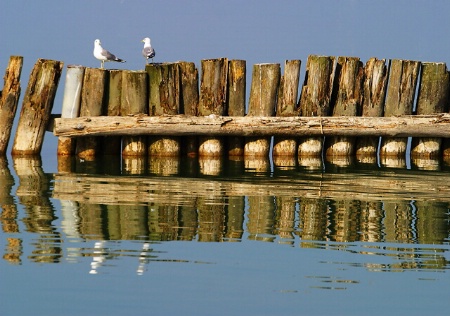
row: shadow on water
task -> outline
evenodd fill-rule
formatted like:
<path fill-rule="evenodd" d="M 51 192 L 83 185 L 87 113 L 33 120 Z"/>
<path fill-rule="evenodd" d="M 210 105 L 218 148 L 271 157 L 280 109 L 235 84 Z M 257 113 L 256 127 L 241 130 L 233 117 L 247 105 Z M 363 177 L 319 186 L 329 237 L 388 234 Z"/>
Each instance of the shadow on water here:
<path fill-rule="evenodd" d="M 104 157 L 91 161 L 83 161 L 70 157 L 58 157 L 58 174 L 44 174 L 40 157 L 12 158 L 12 165 L 5 159 L 0 159 L 0 183 L 1 227 L 6 238 L 3 259 L 12 264 L 21 264 L 25 257 L 32 262 L 58 262 L 92 255 L 92 273 L 106 260 L 122 256 L 137 257 L 143 263 L 155 260 L 164 260 L 157 251 L 152 250 L 152 244 L 164 241 L 239 242 L 246 240 L 274 242 L 284 245 L 308 248 L 347 251 L 396 259 L 392 263 L 360 263 L 368 269 L 375 271 L 392 271 L 406 269 L 448 269 L 448 262 L 440 245 L 448 245 L 450 224 L 449 219 L 450 174 L 442 164 L 436 164 L 440 170 L 426 171 L 401 167 L 387 167 L 371 164 L 338 160 L 324 163 L 319 159 L 308 159 L 293 161 L 289 159 L 274 161 L 275 167 L 267 160 L 184 159 L 154 158 L 149 159 Z M 139 241 L 142 249 L 126 250 L 119 245 L 125 241 Z M 33 234 L 30 252 L 24 242 L 23 233 Z M 90 240 L 93 247 L 82 244 Z"/>

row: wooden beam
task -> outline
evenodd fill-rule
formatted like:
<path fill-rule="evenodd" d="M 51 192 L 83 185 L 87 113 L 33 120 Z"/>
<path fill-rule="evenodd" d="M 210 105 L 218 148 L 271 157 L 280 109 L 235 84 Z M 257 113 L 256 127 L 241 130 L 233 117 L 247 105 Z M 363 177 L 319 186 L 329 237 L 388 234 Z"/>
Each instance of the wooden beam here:
<path fill-rule="evenodd" d="M 70 118 L 59 118 L 55 119 L 54 135 L 70 137 L 92 136 L 127 135 L 168 135 L 177 136 L 200 135 L 225 136 L 270 136 L 274 135 L 293 136 L 330 136 L 334 135 L 353 136 L 385 136 L 406 137 L 410 136 L 419 137 L 450 137 L 450 114 L 442 114 L 432 115 L 412 115 L 384 117 L 352 117 L 348 116 L 324 117 L 237 117 L 212 115 L 199 117 L 195 116 L 178 115 L 156 116 L 136 115 L 123 117 L 115 116 L 106 116 Z"/>

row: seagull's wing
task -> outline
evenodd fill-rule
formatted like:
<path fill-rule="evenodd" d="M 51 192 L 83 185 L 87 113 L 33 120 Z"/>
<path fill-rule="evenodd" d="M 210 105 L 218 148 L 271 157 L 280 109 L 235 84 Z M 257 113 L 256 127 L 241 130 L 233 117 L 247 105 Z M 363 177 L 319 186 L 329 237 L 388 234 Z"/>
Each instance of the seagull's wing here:
<path fill-rule="evenodd" d="M 101 54 L 103 56 L 108 60 L 115 60 L 117 59 L 115 55 L 104 49 L 102 49 Z"/>
<path fill-rule="evenodd" d="M 152 58 L 155 56 L 155 50 L 151 47 L 144 47 L 143 51 L 142 52 L 143 56 L 147 58 L 147 59 Z"/>
<path fill-rule="evenodd" d="M 102 49 L 101 54 L 103 56 L 107 59 L 106 60 L 110 61 L 125 62 L 125 61 L 121 59 L 116 57 L 115 55 L 104 49 Z"/>

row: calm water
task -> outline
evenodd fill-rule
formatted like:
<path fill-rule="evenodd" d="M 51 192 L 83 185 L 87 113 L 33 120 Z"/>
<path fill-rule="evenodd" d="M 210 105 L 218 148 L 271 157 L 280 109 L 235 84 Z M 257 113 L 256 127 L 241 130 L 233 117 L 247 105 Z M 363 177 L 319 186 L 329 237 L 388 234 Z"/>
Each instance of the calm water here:
<path fill-rule="evenodd" d="M 447 314 L 449 309 L 450 290 L 449 263 L 449 231 L 450 173 L 444 163 L 428 161 L 412 163 L 412 167 L 401 161 L 369 164 L 338 162 L 324 165 L 319 161 L 285 162 L 293 167 L 274 168 L 269 161 L 171 160 L 98 160 L 93 162 L 59 159 L 49 172 L 39 158 L 14 158 L 0 160 L 0 196 L 1 206 L 0 315 L 174 315 L 330 315 L 393 314 L 398 315 Z"/>

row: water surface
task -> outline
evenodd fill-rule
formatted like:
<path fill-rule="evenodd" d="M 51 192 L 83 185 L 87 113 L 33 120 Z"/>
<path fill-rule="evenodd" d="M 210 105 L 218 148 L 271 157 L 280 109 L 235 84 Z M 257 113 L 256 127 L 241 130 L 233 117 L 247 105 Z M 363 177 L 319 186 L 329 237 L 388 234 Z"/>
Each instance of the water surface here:
<path fill-rule="evenodd" d="M 1 212 L 1 280 L 0 291 L 2 315 L 28 315 L 133 314 L 137 315 L 178 313 L 203 315 L 256 314 L 268 315 L 379 314 L 442 314 L 448 309 L 449 289 L 449 174 L 442 163 L 437 170 L 360 164 L 342 165 L 326 163 L 273 167 L 270 162 L 172 160 L 129 161 L 113 159 L 86 161 L 58 159 L 58 172 L 46 173 L 40 158 L 10 158 L 1 160 L 0 186 Z"/>

